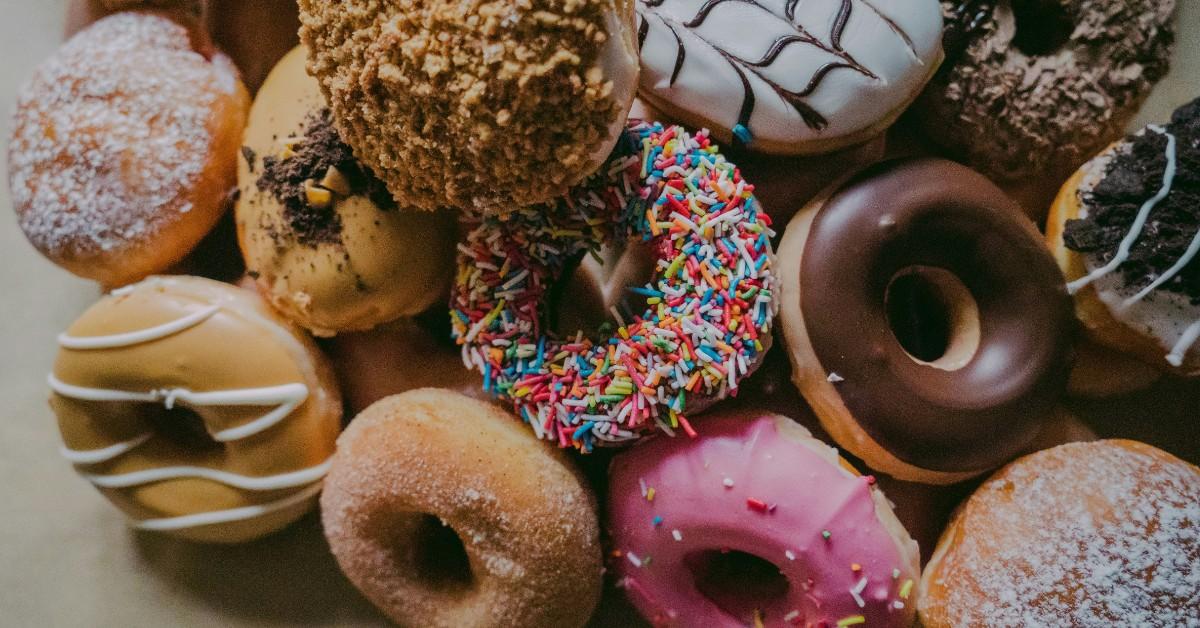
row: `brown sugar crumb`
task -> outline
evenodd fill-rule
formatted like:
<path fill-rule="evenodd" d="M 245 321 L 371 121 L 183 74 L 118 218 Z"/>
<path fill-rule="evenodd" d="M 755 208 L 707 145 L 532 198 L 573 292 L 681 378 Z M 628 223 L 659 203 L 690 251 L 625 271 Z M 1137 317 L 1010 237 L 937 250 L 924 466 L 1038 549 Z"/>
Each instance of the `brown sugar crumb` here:
<path fill-rule="evenodd" d="M 309 72 L 318 78 L 333 110 L 335 123 L 358 157 L 375 171 L 406 206 L 429 210 L 448 206 L 467 209 L 498 210 L 545 201 L 560 194 L 597 168 L 627 105 L 613 94 L 625 90 L 602 70 L 601 58 L 612 38 L 626 35 L 607 31 L 616 10 L 613 0 L 432 0 L 398 3 L 369 0 L 326 1 L 300 0 L 303 40 L 309 49 Z"/>

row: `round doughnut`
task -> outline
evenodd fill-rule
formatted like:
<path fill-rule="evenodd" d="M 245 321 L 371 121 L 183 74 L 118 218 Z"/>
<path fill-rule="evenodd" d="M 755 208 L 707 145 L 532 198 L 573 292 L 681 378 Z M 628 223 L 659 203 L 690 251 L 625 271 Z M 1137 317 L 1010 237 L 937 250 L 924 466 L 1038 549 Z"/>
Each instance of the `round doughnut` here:
<path fill-rule="evenodd" d="M 1068 444 L 1026 456 L 999 471 L 981 486 L 956 513 L 925 570 L 919 607 L 920 619 L 929 628 L 970 625 L 1182 626 L 1196 623 L 1200 596 L 1200 469 L 1152 446 L 1128 440 L 1106 440 L 1087 443 Z"/>
<path fill-rule="evenodd" d="M 800 3 L 795 0 L 637 0 L 638 44 L 643 69 L 639 81 L 639 95 L 669 116 L 695 128 L 710 128 L 720 142 L 772 154 L 808 154 L 825 153 L 863 142 L 885 131 L 920 93 L 942 61 L 940 5 L 937 0 L 910 0 L 882 2 L 839 0 Z"/>
<path fill-rule="evenodd" d="M 1059 181 L 1111 141 L 1120 137 L 1154 85 L 1167 73 L 1174 38 L 1173 15 L 1175 0 L 1010 0 L 942 0 L 947 25 L 944 43 L 947 59 L 914 108 L 923 131 L 952 156 L 999 182 L 1014 182 L 1047 177 Z"/>
<path fill-rule="evenodd" d="M 286 55 L 267 78 L 252 107 L 239 162 L 239 199 L 236 206 L 239 239 L 247 268 L 271 303 L 289 318 L 322 337 L 349 330 L 365 330 L 400 317 L 414 315 L 445 299 L 450 282 L 457 228 L 448 212 L 420 212 L 400 210 L 382 183 L 358 163 L 336 132 L 316 81 L 305 73 L 305 50 L 299 46 Z"/>
<path fill-rule="evenodd" d="M 132 520 L 132 526 L 205 542 L 239 542 L 269 534 L 293 521 L 314 507 L 341 422 L 341 403 L 333 372 L 310 339 L 275 315 L 255 293 L 205 278 L 153 277 L 105 296 L 59 336 L 60 351 L 48 383 L 63 442 L 62 453 L 78 471 Z"/>
<path fill-rule="evenodd" d="M 860 476 L 834 449 L 811 437 L 808 431 L 784 416 L 748 411 L 703 417 L 702 434 L 698 439 L 656 438 L 618 455 L 610 466 L 609 527 L 616 556 L 612 566 L 618 581 L 639 611 L 656 626 L 708 626 L 719 628 L 754 626 L 911 626 L 915 617 L 919 568 L 918 550 L 870 476 Z"/>
<path fill-rule="evenodd" d="M 447 207 L 493 212 L 553 200 L 601 166 L 622 132 L 636 87 L 638 61 L 633 40 L 633 14 L 630 0 L 494 0 L 468 4 L 447 0 L 384 4 L 374 0 L 301 0 L 301 38 L 310 49 L 309 71 L 321 82 L 342 135 L 365 165 L 372 169 L 405 205 L 428 210 Z"/>
<path fill-rule="evenodd" d="M 20 89 L 9 148 L 9 178 L 15 212 L 29 241 L 49 259 L 76 274 L 112 287 L 132 282 L 179 262 L 218 222 L 236 185 L 236 158 L 249 99 L 229 58 L 210 50 L 194 50 L 189 29 L 165 17 L 143 13 L 121 13 L 100 20 L 72 38 L 36 70 L 33 78 Z"/>
<path fill-rule="evenodd" d="M 792 218 L 778 250 L 783 293 L 781 314 L 795 382 L 833 439 L 872 468 L 909 481 L 952 483 L 986 471 L 1016 456 L 1034 437 L 1065 387 L 1074 331 L 1070 301 L 1060 272 L 1040 242 L 1041 236 L 1017 206 L 984 177 L 960 165 L 934 158 L 884 162 L 837 184 Z"/>
<path fill-rule="evenodd" d="M 536 628 L 582 627 L 599 601 L 602 567 L 595 499 L 563 453 L 527 438 L 516 421 L 495 406 L 445 390 L 419 389 L 382 399 L 357 416 L 340 439 L 321 500 L 323 528 L 340 567 L 363 594 L 399 625 L 442 627 L 477 626 Z"/>
<path fill-rule="evenodd" d="M 753 196 L 753 188 L 710 142 L 705 130 L 693 135 L 679 127 L 634 121 L 603 169 L 554 205 L 527 208 L 502 216 L 479 217 L 460 247 L 451 318 L 466 363 L 484 374 L 484 388 L 512 406 L 537 436 L 589 452 L 595 444 L 623 444 L 651 431 L 694 433 L 685 415 L 699 412 L 716 400 L 735 394 L 740 380 L 751 374 L 770 345 L 770 332 L 776 308 L 770 221 Z M 631 291 L 647 297 L 645 309 L 624 316 L 614 307 L 615 333 L 611 323 L 593 338 L 580 331 L 558 337 L 545 333 L 541 303 L 567 264 L 617 237 L 650 243 L 655 255 L 655 278 Z"/>
<path fill-rule="evenodd" d="M 1091 341 L 1160 369 L 1188 376 L 1200 375 L 1200 263 L 1195 262 L 1200 243 L 1195 210 L 1200 187 L 1200 99 L 1179 108 L 1166 126 L 1151 125 L 1112 147 L 1086 164 L 1065 184 L 1051 210 L 1046 238 L 1069 282 L 1067 287 L 1074 293 L 1076 312 Z"/>

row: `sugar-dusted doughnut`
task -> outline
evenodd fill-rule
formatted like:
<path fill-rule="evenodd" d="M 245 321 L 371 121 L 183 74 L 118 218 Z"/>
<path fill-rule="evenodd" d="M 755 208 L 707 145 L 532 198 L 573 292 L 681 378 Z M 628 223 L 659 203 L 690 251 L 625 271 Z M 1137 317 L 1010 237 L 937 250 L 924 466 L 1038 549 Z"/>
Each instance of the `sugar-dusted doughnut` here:
<path fill-rule="evenodd" d="M 1200 621 L 1200 469 L 1152 446 L 1124 439 L 1062 445 L 1021 458 L 993 475 L 957 511 L 924 572 L 919 609 L 922 625 L 932 628 L 955 626 L 1111 626 L 1187 626 Z"/>
<path fill-rule="evenodd" d="M 1174 0 L 1007 0 L 942 0 L 946 22 L 945 46 L 947 59 L 914 108 L 924 133 L 955 157 L 999 182 L 1022 182 L 1039 178 L 1062 179 L 1104 146 L 1120 137 L 1156 82 L 1167 73 L 1174 37 Z"/>
<path fill-rule="evenodd" d="M 747 626 L 911 626 L 915 615 L 919 572 L 918 550 L 870 476 L 860 476 L 834 449 L 811 437 L 808 431 L 784 416 L 747 411 L 698 419 L 701 436 L 696 439 L 655 438 L 617 456 L 610 466 L 609 517 L 618 581 L 639 611 L 656 625 L 728 628 Z"/>
<path fill-rule="evenodd" d="M 1016 456 L 1034 437 L 1065 387 L 1075 327 L 1062 275 L 1040 242 L 1041 236 L 1016 205 L 983 176 L 957 164 L 935 158 L 884 162 L 838 183 L 794 217 L 786 230 L 779 249 L 783 330 L 794 370 L 793 379 L 833 439 L 875 469 L 911 481 L 949 483 L 987 471 Z"/>
<path fill-rule="evenodd" d="M 481 626 L 524 628 L 566 628 L 584 625 L 600 597 L 602 566 L 595 498 L 563 453 L 527 437 L 517 421 L 493 405 L 445 390 L 419 389 L 383 399 L 359 414 L 340 438 L 321 500 L 323 528 L 341 568 L 363 594 L 399 625 L 442 627 Z"/>
<path fill-rule="evenodd" d="M 286 55 L 267 78 L 252 107 L 239 162 L 239 197 L 236 208 L 239 239 L 248 270 L 270 302 L 290 319 L 324 337 L 342 331 L 365 330 L 400 317 L 417 314 L 440 300 L 444 304 L 452 273 L 457 226 L 448 212 L 421 212 L 399 208 L 383 184 L 355 159 L 334 128 L 317 82 L 305 73 L 305 50 L 299 46 Z"/>
<path fill-rule="evenodd" d="M 1090 339 L 1103 346 L 1166 371 L 1192 376 L 1200 375 L 1200 263 L 1195 262 L 1200 249 L 1200 224 L 1195 211 L 1200 193 L 1200 99 L 1178 108 L 1167 126 L 1152 125 L 1118 143 L 1085 165 L 1066 183 L 1051 210 L 1046 237 L 1068 279 L 1076 304 L 1076 311 Z"/>
<path fill-rule="evenodd" d="M 638 94 L 668 115 L 692 126 L 710 128 L 719 141 L 774 154 L 822 154 L 865 141 L 887 129 L 919 94 L 942 60 L 940 3 L 936 0 L 823 0 L 811 3 L 794 0 L 637 0 L 639 48 L 643 67 Z"/>
<path fill-rule="evenodd" d="M 776 304 L 770 221 L 753 196 L 753 188 L 702 131 L 693 136 L 681 127 L 634 121 L 602 170 L 555 204 L 528 208 L 505 215 L 480 217 L 460 249 L 451 318 L 467 364 L 483 373 L 485 389 L 512 406 L 537 436 L 588 451 L 596 444 L 625 444 L 652 430 L 693 432 L 685 414 L 701 411 L 715 400 L 736 393 L 739 381 L 753 371 L 769 345 Z M 647 307 L 625 318 L 616 309 L 616 330 L 602 329 L 599 341 L 580 331 L 557 338 L 545 333 L 542 311 L 546 293 L 568 264 L 616 237 L 646 241 L 654 248 L 656 276 L 634 292 L 646 296 Z"/>
<path fill-rule="evenodd" d="M 249 99 L 235 69 L 227 57 L 201 45 L 195 49 L 189 28 L 162 16 L 145 13 L 121 13 L 102 19 L 76 35 L 43 64 L 19 93 L 9 149 L 9 182 L 21 229 L 39 251 L 71 272 L 110 286 L 122 285 L 164 270 L 183 258 L 218 221 L 236 184 L 236 158 Z"/>
<path fill-rule="evenodd" d="M 360 159 L 383 179 L 403 204 L 423 209 L 457 208 L 495 212 L 552 200 L 599 168 L 620 136 L 636 89 L 638 62 L 633 39 L 632 0 L 495 0 L 466 4 L 451 0 L 383 4 L 374 0 L 301 0 L 301 38 L 310 49 L 310 71 L 322 84 L 340 131 Z"/>
<path fill-rule="evenodd" d="M 313 508 L 332 454 L 341 419 L 341 404 L 333 372 L 310 339 L 282 320 L 253 292 L 204 278 L 153 277 L 105 296 L 59 336 L 60 350 L 50 379 L 51 399 L 63 440 L 62 454 L 139 528 L 206 542 L 236 542 L 252 539 L 281 528 Z"/>

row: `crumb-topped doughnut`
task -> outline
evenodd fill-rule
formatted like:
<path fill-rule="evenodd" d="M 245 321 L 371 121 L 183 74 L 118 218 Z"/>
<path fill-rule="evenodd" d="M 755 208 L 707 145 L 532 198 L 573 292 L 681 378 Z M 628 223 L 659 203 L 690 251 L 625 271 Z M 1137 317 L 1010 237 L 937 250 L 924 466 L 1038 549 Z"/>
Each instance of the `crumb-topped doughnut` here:
<path fill-rule="evenodd" d="M 866 140 L 889 127 L 916 97 L 942 61 L 941 18 L 938 0 L 829 0 L 802 2 L 795 0 L 637 0 L 638 42 L 643 68 L 639 85 L 641 97 L 683 123 L 712 129 L 717 140 L 769 153 L 807 154 L 828 152 Z"/>
<path fill-rule="evenodd" d="M 1065 388 L 1075 328 L 1064 279 L 1041 241 L 1041 235 L 1015 204 L 981 174 L 952 162 L 936 159 L 908 159 L 881 163 L 836 184 L 798 214 L 787 227 L 779 249 L 783 329 L 794 369 L 793 379 L 833 439 L 874 469 L 911 481 L 948 484 L 992 469 L 1016 456 L 1030 443 Z"/>
<path fill-rule="evenodd" d="M 1175 0 L 942 0 L 946 22 L 946 62 L 924 92 L 915 109 L 924 132 L 955 157 L 999 182 L 1021 182 L 1046 176 L 1061 180 L 1106 144 L 1119 138 L 1157 81 L 1167 74 L 1174 38 L 1173 18 Z"/>
<path fill-rule="evenodd" d="M 194 47 L 189 29 L 163 16 L 143 13 L 121 13 L 101 20 L 76 35 L 39 67 L 30 81 L 20 90 L 9 149 L 9 180 L 19 224 L 32 244 L 47 257 L 74 273 L 111 286 L 125 284 L 163 270 L 182 259 L 218 221 L 236 184 L 236 158 L 249 99 L 231 62 L 222 54 Z"/>
<path fill-rule="evenodd" d="M 445 390 L 420 389 L 382 399 L 359 414 L 340 438 L 321 500 L 323 528 L 340 567 L 369 600 L 401 626 L 527 628 L 570 628 L 584 625 L 599 600 L 603 576 L 595 498 L 563 452 L 528 438 L 517 421 L 496 406 Z"/>
<path fill-rule="evenodd" d="M 627 443 L 652 430 L 694 432 L 684 414 L 699 412 L 718 399 L 736 393 L 740 380 L 753 371 L 769 346 L 776 307 L 770 220 L 753 197 L 753 188 L 701 130 L 693 136 L 681 127 L 634 121 L 602 170 L 555 204 L 481 218 L 460 248 L 451 319 L 467 365 L 483 372 L 485 389 L 508 403 L 539 437 L 588 451 L 596 444 Z M 654 248 L 656 275 L 647 285 L 630 289 L 646 298 L 647 307 L 626 317 L 614 308 L 615 326 L 599 330 L 612 335 L 597 340 L 581 332 L 553 338 L 545 330 L 542 301 L 567 264 L 615 237 L 643 240 Z"/>
<path fill-rule="evenodd" d="M 1196 260 L 1200 247 L 1200 99 L 1179 108 L 1166 126 L 1152 125 L 1123 140 L 1084 166 L 1063 188 L 1052 209 L 1046 236 L 1069 280 L 1068 286 L 1075 296 L 1077 313 L 1093 341 L 1167 371 L 1188 375 L 1200 375 L 1200 264 Z"/>
<path fill-rule="evenodd" d="M 51 401 L 63 439 L 63 455 L 138 527 L 207 542 L 236 542 L 255 538 L 281 528 L 312 509 L 341 424 L 341 404 L 332 370 L 308 337 L 282 320 L 252 291 L 202 278 L 156 276 L 114 292 L 89 309 L 59 337 L 60 352 L 50 377 Z"/>
<path fill-rule="evenodd" d="M 1062 445 L 1021 458 L 992 476 L 959 508 L 924 572 L 919 611 L 922 624 L 930 628 L 957 626 L 1192 626 L 1200 622 L 1200 469 L 1152 446 L 1124 439 Z"/>
<path fill-rule="evenodd" d="M 656 626 L 699 626 L 722 628 L 753 626 L 876 626 L 906 628 L 915 620 L 919 572 L 918 547 L 896 517 L 872 476 L 861 476 L 834 450 L 787 417 L 749 410 L 698 419 L 703 434 L 696 439 L 655 438 L 616 457 L 610 467 L 609 516 L 617 581 L 641 613 Z"/>
<path fill-rule="evenodd" d="M 239 161 L 239 197 L 236 207 L 239 241 L 249 271 L 259 288 L 283 314 L 319 335 L 332 335 L 340 331 L 364 330 L 405 315 L 414 315 L 445 298 L 450 281 L 457 227 L 448 212 L 420 212 L 399 208 L 384 185 L 353 156 L 336 131 L 316 81 L 305 73 L 305 50 L 298 46 L 275 67 L 254 101 Z"/>
<path fill-rule="evenodd" d="M 445 207 L 505 211 L 515 207 L 550 201 L 600 167 L 620 135 L 635 91 L 638 63 L 633 41 L 632 6 L 627 0 L 494 0 L 466 4 L 450 0 L 420 0 L 412 2 L 301 0 L 302 39 L 310 49 L 310 71 L 323 84 L 339 130 L 361 160 L 385 181 L 402 204 L 430 210 Z"/>

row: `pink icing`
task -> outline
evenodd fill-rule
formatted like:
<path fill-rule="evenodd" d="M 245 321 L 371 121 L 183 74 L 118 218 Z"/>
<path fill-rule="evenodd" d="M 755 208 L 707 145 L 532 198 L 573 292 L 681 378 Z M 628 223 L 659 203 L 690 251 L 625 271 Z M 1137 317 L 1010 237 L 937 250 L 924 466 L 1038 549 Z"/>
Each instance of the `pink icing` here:
<path fill-rule="evenodd" d="M 905 537 L 901 546 L 875 512 L 884 507 L 870 478 L 857 476 L 834 463 L 835 452 L 783 417 L 713 417 L 705 420 L 698 439 L 657 437 L 615 458 L 610 471 L 609 518 L 615 552 L 614 567 L 632 602 L 644 616 L 659 625 L 730 627 L 762 626 L 907 626 L 913 623 L 918 572 L 915 543 Z M 786 580 L 753 588 L 748 577 L 729 577 L 721 590 L 702 593 L 697 584 L 700 556 L 716 556 L 723 551 L 747 553 L 771 563 Z"/>

